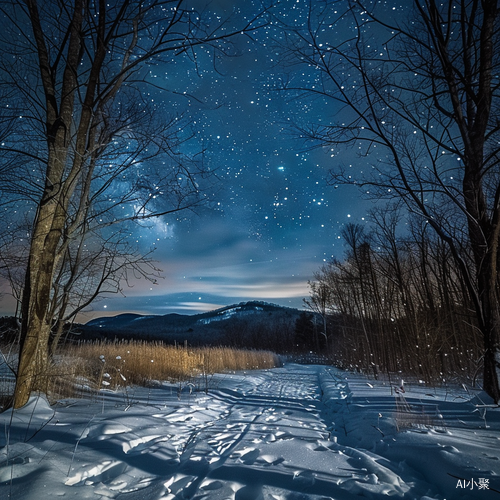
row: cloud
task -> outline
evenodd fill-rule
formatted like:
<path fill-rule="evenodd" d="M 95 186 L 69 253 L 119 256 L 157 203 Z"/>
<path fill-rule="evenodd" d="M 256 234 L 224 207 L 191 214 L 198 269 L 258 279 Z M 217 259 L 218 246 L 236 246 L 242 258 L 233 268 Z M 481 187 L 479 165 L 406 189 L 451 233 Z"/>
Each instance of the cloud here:
<path fill-rule="evenodd" d="M 303 307 L 303 298 L 307 297 L 309 292 L 307 281 L 311 279 L 316 266 L 307 259 L 295 261 L 292 254 L 289 260 L 277 258 L 267 261 L 231 263 L 227 265 L 211 266 L 209 260 L 185 258 L 159 264 L 164 268 L 166 277 L 156 287 L 144 282 L 140 283 L 136 282 L 133 287 L 124 290 L 125 297 L 113 296 L 96 304 L 94 310 L 86 316 L 85 322 L 104 311 L 134 311 L 146 314 L 166 314 L 170 312 L 189 314 L 207 311 L 232 304 L 252 300 L 261 300 L 285 306 L 299 308 Z"/>

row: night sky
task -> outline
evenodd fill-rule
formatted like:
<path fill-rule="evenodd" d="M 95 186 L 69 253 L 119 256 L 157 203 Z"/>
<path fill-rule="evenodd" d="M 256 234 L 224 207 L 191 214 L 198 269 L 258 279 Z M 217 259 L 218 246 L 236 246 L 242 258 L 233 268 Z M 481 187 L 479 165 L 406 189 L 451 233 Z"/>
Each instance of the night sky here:
<path fill-rule="evenodd" d="M 188 111 L 201 143 L 207 147 L 207 160 L 220 178 L 219 191 L 213 199 L 215 207 L 198 210 L 198 215 L 184 214 L 182 218 L 161 219 L 138 233 L 143 244 L 156 246 L 155 258 L 165 277 L 156 284 L 136 283 L 132 289 L 125 289 L 126 298 L 115 297 L 95 304 L 94 311 L 137 311 L 143 313 L 162 314 L 170 312 L 195 313 L 246 300 L 262 300 L 282 305 L 301 308 L 308 293 L 308 281 L 325 261 L 342 255 L 341 227 L 348 222 L 364 223 L 368 202 L 363 200 L 355 187 L 343 186 L 336 188 L 327 185 L 328 171 L 334 164 L 328 150 L 312 150 L 299 136 L 294 125 L 329 119 L 337 110 L 323 100 L 314 100 L 278 90 L 285 75 L 307 85 L 315 75 L 306 67 L 281 64 L 279 43 L 283 40 L 279 31 L 271 26 L 257 33 L 255 42 L 241 36 L 236 42 L 239 56 L 219 59 L 216 72 L 210 59 L 203 60 L 201 50 L 198 75 L 188 61 L 176 65 L 177 73 L 166 81 L 170 89 L 179 93 L 185 92 L 194 98 L 181 98 L 166 94 L 165 98 Z M 297 19 L 305 15 L 305 2 L 286 2 L 281 14 Z M 154 68 L 151 75 L 158 81 L 163 76 L 161 68 Z M 229 9 L 219 2 L 221 9 Z"/>
<path fill-rule="evenodd" d="M 340 231 L 346 223 L 365 223 L 367 211 L 373 202 L 366 201 L 355 186 L 328 186 L 328 172 L 336 162 L 359 162 L 351 152 L 340 158 L 324 148 L 313 149 L 298 136 L 296 126 L 333 121 L 338 110 L 334 102 L 279 90 L 285 78 L 307 88 L 317 77 L 313 68 L 298 64 L 290 65 L 283 56 L 284 37 L 278 28 L 270 25 L 254 35 L 254 41 L 243 35 L 234 39 L 236 57 L 219 57 L 215 65 L 208 49 L 198 48 L 196 68 L 187 57 L 174 58 L 171 62 L 150 67 L 149 79 L 158 87 L 151 90 L 151 98 L 157 100 L 159 112 L 183 114 L 185 123 L 196 135 L 182 147 L 188 149 L 205 148 L 205 162 L 219 178 L 215 188 L 209 188 L 210 204 L 195 211 L 168 216 L 135 226 L 134 235 L 143 251 L 155 247 L 154 258 L 163 275 L 156 286 L 142 279 L 123 289 L 124 296 L 114 295 L 96 302 L 82 321 L 101 314 L 114 314 L 125 311 L 147 314 L 166 314 L 172 312 L 191 314 L 247 300 L 261 300 L 291 307 L 303 308 L 303 298 L 308 296 L 308 281 L 324 262 L 343 253 Z M 296 23 L 307 22 L 306 1 L 296 0 L 282 2 L 279 13 L 283 21 Z M 237 7 L 244 10 L 238 15 L 249 16 L 258 8 L 250 2 L 220 1 L 210 3 L 210 8 L 220 14 L 231 12 Z M 332 37 L 348 36 L 351 28 L 346 24 L 344 33 L 332 32 Z"/>

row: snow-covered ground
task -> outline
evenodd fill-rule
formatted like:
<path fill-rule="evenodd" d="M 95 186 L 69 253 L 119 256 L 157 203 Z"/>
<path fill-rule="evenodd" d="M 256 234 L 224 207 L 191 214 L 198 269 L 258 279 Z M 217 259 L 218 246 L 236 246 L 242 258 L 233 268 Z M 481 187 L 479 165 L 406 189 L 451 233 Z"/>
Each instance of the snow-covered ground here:
<path fill-rule="evenodd" d="M 380 499 L 389 497 L 411 499 L 500 499 L 500 410 L 489 406 L 484 394 L 473 394 L 463 386 L 433 389 L 405 384 L 405 393 L 394 391 L 390 384 L 324 366 L 289 364 L 277 369 L 213 376 L 208 394 L 187 384 L 180 394 L 177 386 L 166 383 L 151 389 L 134 387 L 122 392 L 104 392 L 95 399 L 65 400 L 51 408 L 42 398 L 33 398 L 25 408 L 0 414 L 0 498 L 18 500 L 64 498 L 88 499 L 113 498 L 126 500 L 223 499 L 246 500 L 341 500 L 361 497 Z"/>

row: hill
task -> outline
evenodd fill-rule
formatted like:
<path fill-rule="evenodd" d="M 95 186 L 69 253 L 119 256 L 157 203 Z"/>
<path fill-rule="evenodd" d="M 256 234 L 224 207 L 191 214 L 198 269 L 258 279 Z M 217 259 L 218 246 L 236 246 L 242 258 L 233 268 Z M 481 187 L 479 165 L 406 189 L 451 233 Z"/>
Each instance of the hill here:
<path fill-rule="evenodd" d="M 210 312 L 192 315 L 173 314 L 161 315 L 143 315 L 126 313 L 111 317 L 96 318 L 79 327 L 78 334 L 79 339 L 154 340 L 172 343 L 182 343 L 186 342 L 190 345 L 218 345 L 222 344 L 236 347 L 267 348 L 282 351 L 292 347 L 295 323 L 301 312 L 300 310 L 259 301 L 250 301 L 224 307 Z"/>

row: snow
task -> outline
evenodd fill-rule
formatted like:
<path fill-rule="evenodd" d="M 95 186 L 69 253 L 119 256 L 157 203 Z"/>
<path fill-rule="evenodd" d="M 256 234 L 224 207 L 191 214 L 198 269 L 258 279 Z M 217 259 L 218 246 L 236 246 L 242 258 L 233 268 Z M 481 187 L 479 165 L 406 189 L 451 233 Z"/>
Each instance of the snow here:
<path fill-rule="evenodd" d="M 201 381 L 197 389 L 164 383 L 152 388 L 129 387 L 117 392 L 103 389 L 98 396 L 62 401 L 51 407 L 43 397 L 32 397 L 25 408 L 0 414 L 0 498 L 22 500 L 61 497 L 81 499 L 166 500 L 194 499 L 223 500 L 343 500 L 356 498 L 453 499 L 500 499 L 500 412 L 484 394 L 459 385 L 436 388 L 405 382 L 401 391 L 384 379 L 379 381 L 326 366 L 286 364 L 283 368 L 213 376 L 207 394 Z"/>
<path fill-rule="evenodd" d="M 219 311 L 221 312 L 215 311 L 217 315 L 206 318 L 202 318 L 197 321 L 198 324 L 209 324 L 213 322 L 224 321 L 229 319 L 233 317 L 238 317 L 251 316 L 258 312 L 262 312 L 264 308 L 255 306 L 251 309 L 243 310 L 243 306 L 247 304 L 243 302 L 241 306 L 234 306 L 229 308 L 225 308 Z"/>

